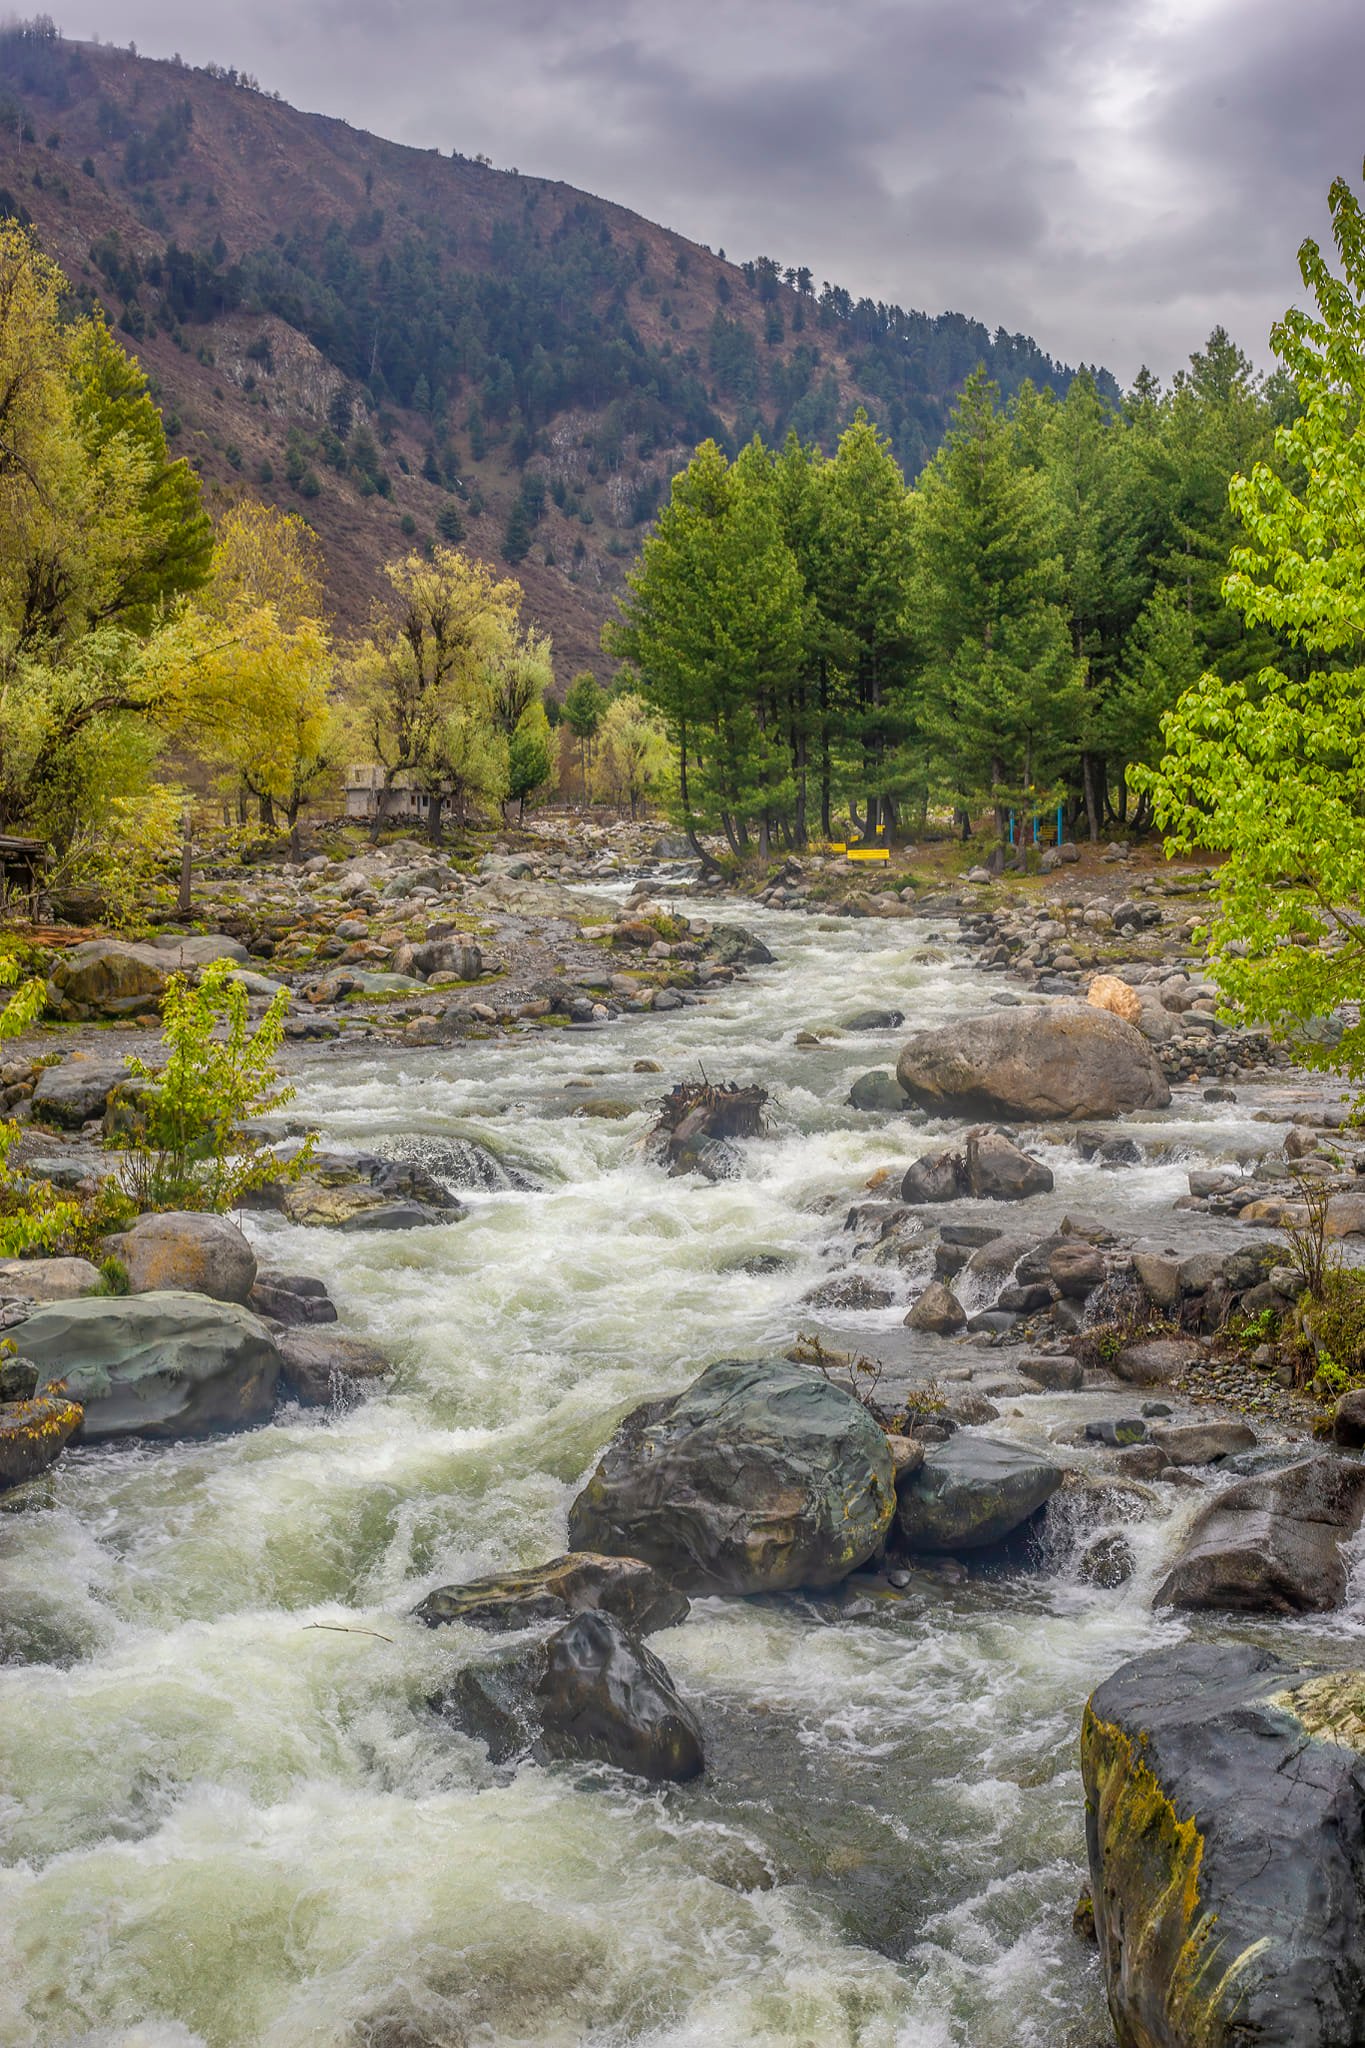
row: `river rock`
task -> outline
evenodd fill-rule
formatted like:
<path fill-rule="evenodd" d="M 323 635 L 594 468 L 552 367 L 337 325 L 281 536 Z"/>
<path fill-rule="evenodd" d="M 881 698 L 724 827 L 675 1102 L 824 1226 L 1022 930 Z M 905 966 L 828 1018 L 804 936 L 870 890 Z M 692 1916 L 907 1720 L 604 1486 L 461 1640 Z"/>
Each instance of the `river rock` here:
<path fill-rule="evenodd" d="M 147 950 L 163 959 L 174 973 L 201 968 L 222 960 L 245 966 L 251 959 L 247 947 L 239 941 L 222 934 L 185 934 L 163 933 L 151 940 Z"/>
<path fill-rule="evenodd" d="M 172 1211 L 141 1216 L 128 1230 L 109 1239 L 110 1247 L 126 1265 L 131 1294 L 178 1290 L 202 1294 L 219 1301 L 246 1304 L 258 1275 L 256 1257 L 241 1230 L 224 1216 L 209 1213 Z"/>
<path fill-rule="evenodd" d="M 564 1554 L 543 1565 L 434 1589 L 413 1612 L 429 1627 L 456 1621 L 497 1629 L 519 1628 L 550 1620 L 561 1622 L 588 1608 L 609 1613 L 626 1629 L 642 1636 L 675 1625 L 686 1619 L 691 1603 L 640 1559 L 581 1552 Z"/>
<path fill-rule="evenodd" d="M 679 1395 L 635 1409 L 619 1426 L 591 1479 L 571 1506 L 569 1521 L 570 1548 L 643 1558 L 683 1591 L 741 1594 L 836 1584 L 869 1558 L 883 1539 L 895 1507 L 891 1454 L 882 1431 L 854 1396 L 814 1372 L 781 1359 L 718 1362 Z"/>
<path fill-rule="evenodd" d="M 996 1130 L 970 1131 L 966 1143 L 965 1164 L 968 1193 L 980 1199 L 1020 1200 L 1053 1190 L 1054 1178 L 1049 1168 L 1026 1153 L 1008 1137 Z"/>
<path fill-rule="evenodd" d="M 609 1613 L 587 1608 L 541 1643 L 505 1652 L 488 1662 L 465 1666 L 431 1703 L 466 1732 L 486 1743 L 491 1761 L 499 1764 L 526 1753 L 543 1760 L 570 1759 L 604 1762 L 655 1782 L 688 1780 L 702 1772 L 704 1760 L 700 1728 L 662 1663 Z"/>
<path fill-rule="evenodd" d="M 911 1101 L 937 1115 L 992 1116 L 1029 1119 L 1115 1117 L 1131 1111 L 1166 1107 L 1171 1094 L 1158 1060 L 1140 1033 L 1121 1019 L 1081 1003 L 1058 1002 L 1042 1007 L 1019 1006 L 914 1034 L 902 1049 L 896 1072 Z"/>
<path fill-rule="evenodd" d="M 728 924 L 717 924 L 713 928 L 707 948 L 710 957 L 719 964 L 729 966 L 748 966 L 772 964 L 774 957 L 764 942 L 742 927 Z"/>
<path fill-rule="evenodd" d="M 1083 1370 L 1078 1360 L 1069 1356 L 1039 1356 L 1020 1360 L 1019 1372 L 1043 1391 L 1078 1392 L 1083 1384 Z"/>
<path fill-rule="evenodd" d="M 70 1130 L 79 1130 L 84 1123 L 102 1118 L 112 1092 L 130 1076 L 126 1064 L 74 1055 L 62 1063 L 42 1069 L 31 1100 L 32 1113 L 37 1120 Z"/>
<path fill-rule="evenodd" d="M 1182 1338 L 1154 1338 L 1123 1344 L 1113 1362 L 1113 1370 L 1116 1376 L 1130 1385 L 1143 1386 L 1169 1385 L 1201 1356 L 1197 1342 Z"/>
<path fill-rule="evenodd" d="M 953 1335 L 965 1328 L 968 1318 L 961 1304 L 951 1290 L 940 1281 L 935 1280 L 928 1285 L 911 1307 L 904 1319 L 905 1327 L 920 1332 L 939 1335 Z"/>
<path fill-rule="evenodd" d="M 39 1474 L 54 1462 L 83 1419 L 79 1404 L 59 1394 L 0 1403 L 0 1492 Z"/>
<path fill-rule="evenodd" d="M 1150 1430 L 1150 1440 L 1162 1450 L 1171 1464 L 1192 1467 L 1213 1464 L 1255 1447 L 1257 1442 L 1256 1434 L 1248 1425 L 1238 1422 L 1208 1422 L 1204 1423 L 1159 1425 Z"/>
<path fill-rule="evenodd" d="M 841 1027 L 845 1031 L 855 1033 L 888 1030 L 897 1028 L 904 1023 L 904 1013 L 893 1009 L 867 1009 L 859 1012 L 844 1020 Z"/>
<path fill-rule="evenodd" d="M 1139 1025 L 1142 1015 L 1142 1000 L 1137 990 L 1114 975 L 1102 974 L 1095 977 L 1087 992 L 1086 1001 L 1090 1006 L 1114 1015 L 1134 1025 Z"/>
<path fill-rule="evenodd" d="M 312 1276 L 293 1275 L 259 1269 L 247 1304 L 256 1314 L 269 1321 L 289 1327 L 328 1325 L 337 1322 L 337 1311 L 329 1296 L 324 1282 Z"/>
<path fill-rule="evenodd" d="M 185 1292 L 168 1291 L 112 1298 L 83 1299 L 40 1308 L 21 1325 L 21 1347 L 40 1366 L 40 1392 L 75 1399 L 86 1409 L 80 1432 L 83 1443 L 133 1437 L 162 1441 L 202 1437 L 267 1421 L 273 1411 L 282 1358 L 264 1325 L 246 1309 Z"/>
<path fill-rule="evenodd" d="M 320 1328 L 295 1325 L 282 1330 L 276 1340 L 283 1361 L 282 1376 L 286 1388 L 304 1406 L 336 1407 L 353 1405 L 370 1384 L 391 1374 L 392 1363 L 380 1349 L 357 1337 L 341 1333 L 333 1327 Z"/>
<path fill-rule="evenodd" d="M 1048 1276 L 1067 1300 L 1083 1301 L 1102 1285 L 1106 1276 L 1105 1262 L 1102 1253 L 1094 1247 L 1083 1243 L 1069 1242 L 1057 1246 L 1048 1254 L 1047 1265 Z"/>
<path fill-rule="evenodd" d="M 1347 1567 L 1340 1547 L 1358 1530 L 1365 1510 L 1365 1466 L 1333 1456 L 1319 1456 L 1239 1481 L 1219 1494 L 1199 1515 L 1175 1564 L 1155 1596 L 1157 1604 L 1184 1609 L 1284 1614 L 1328 1611 L 1340 1604 L 1347 1586 Z"/>
<path fill-rule="evenodd" d="M 1095 1692 L 1084 1713 L 1081 1754 L 1095 1927 L 1112 2021 L 1123 2048 L 1342 2048 L 1365 2039 L 1365 1672 L 1298 1669 L 1264 1648 L 1184 1642 L 1128 1662 Z"/>
<path fill-rule="evenodd" d="M 961 1154 L 949 1150 L 933 1155 L 926 1155 L 912 1162 L 904 1175 L 901 1186 L 901 1201 L 911 1204 L 939 1204 L 955 1200 L 965 1192 L 965 1162 Z"/>
<path fill-rule="evenodd" d="M 898 1114 L 909 1108 L 909 1103 L 894 1073 L 888 1069 L 876 1069 L 859 1076 L 851 1086 L 847 1100 L 850 1106 L 861 1111 Z"/>
<path fill-rule="evenodd" d="M 1063 1470 L 1038 1452 L 1007 1442 L 959 1433 L 929 1451 L 918 1471 L 897 1488 L 896 1541 L 909 1552 L 953 1552 L 977 1550 L 999 1542 L 1031 1517 L 1062 1484 Z"/>
<path fill-rule="evenodd" d="M 175 968 L 171 957 L 153 948 L 109 939 L 95 939 L 75 946 L 57 961 L 48 983 L 48 1008 L 68 1021 L 156 1013 Z"/>
<path fill-rule="evenodd" d="M 447 938 L 424 942 L 412 948 L 412 959 L 417 972 L 425 977 L 450 976 L 464 982 L 477 981 L 482 970 L 482 954 L 476 945 Z"/>
<path fill-rule="evenodd" d="M 1360 1448 L 1365 1445 L 1365 1387 L 1355 1387 L 1348 1390 L 1340 1396 L 1334 1408 L 1332 1430 L 1334 1440 L 1345 1448 Z"/>
<path fill-rule="evenodd" d="M 101 1283 L 99 1271 L 90 1260 L 78 1257 L 52 1257 L 48 1258 L 0 1260 L 0 1299 L 17 1299 L 44 1302 L 67 1300 L 95 1293 Z"/>

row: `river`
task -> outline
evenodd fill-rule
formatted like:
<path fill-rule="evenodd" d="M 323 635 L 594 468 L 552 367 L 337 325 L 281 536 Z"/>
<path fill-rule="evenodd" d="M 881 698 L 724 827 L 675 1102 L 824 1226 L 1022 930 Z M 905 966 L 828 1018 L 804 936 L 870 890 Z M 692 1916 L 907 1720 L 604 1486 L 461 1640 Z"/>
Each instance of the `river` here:
<path fill-rule="evenodd" d="M 322 1051 L 300 1069 L 297 1108 L 341 1148 L 424 1134 L 476 1137 L 536 1179 L 534 1191 L 467 1195 L 472 1214 L 454 1227 L 345 1237 L 250 1219 L 261 1262 L 324 1277 L 347 1328 L 385 1344 L 400 1366 L 389 1390 L 340 1417 L 285 1408 L 271 1427 L 201 1445 L 76 1452 L 0 1519 L 5 1668 L 0 1678 L 0 2043 L 12 2048 L 993 2048 L 1096 2048 L 1110 2039 L 1095 1957 L 1070 1931 L 1084 1858 L 1076 1737 L 1084 1697 L 1119 1662 L 1185 1628 L 1152 1615 L 1149 1598 L 1198 1496 L 1160 1488 L 1161 1511 L 1129 1529 L 1139 1569 L 1118 1591 L 1081 1584 L 1061 1529 L 1052 1572 L 988 1579 L 919 1572 L 903 1596 L 696 1602 L 686 1623 L 651 1640 L 703 1720 L 709 1768 L 696 1785 L 653 1790 L 596 1766 L 498 1769 L 424 1705 L 436 1682 L 488 1638 L 407 1618 L 429 1587 L 562 1550 L 568 1501 L 621 1412 L 725 1356 L 781 1348 L 815 1320 L 800 1298 L 847 1259 L 841 1218 L 872 1172 L 922 1151 L 933 1133 L 843 1106 L 853 1076 L 893 1058 L 898 1032 L 797 1049 L 792 1038 L 880 1003 L 927 1024 L 978 1011 L 998 988 L 946 934 L 913 922 L 827 921 L 735 906 L 778 958 L 694 1009 L 439 1051 Z M 1190 1164 L 1278 1142 L 1251 1112 L 1280 1088 L 1209 1106 L 1195 1089 L 1136 1129 L 1147 1157 L 1119 1173 L 1083 1162 L 1068 1138 L 1048 1151 L 1058 1187 L 1026 1208 L 1037 1236 L 1068 1208 L 1185 1248 L 1235 1231 L 1170 1213 Z M 704 1063 L 711 1076 L 760 1080 L 774 1092 L 773 1134 L 747 1147 L 744 1178 L 722 1186 L 664 1178 L 637 1146 L 659 1090 Z M 963 1348 L 913 1351 L 901 1324 L 914 1276 L 896 1273 L 897 1305 L 819 1322 L 835 1338 L 922 1371 L 1001 1360 Z M 1094 1395 L 1008 1401 L 993 1432 L 1039 1433 L 1114 1404 Z M 572 1116 L 580 1077 L 638 1106 L 621 1122 Z M 1355 1604 L 1327 1628 L 1293 1633 L 1336 1652 L 1361 1626 Z"/>

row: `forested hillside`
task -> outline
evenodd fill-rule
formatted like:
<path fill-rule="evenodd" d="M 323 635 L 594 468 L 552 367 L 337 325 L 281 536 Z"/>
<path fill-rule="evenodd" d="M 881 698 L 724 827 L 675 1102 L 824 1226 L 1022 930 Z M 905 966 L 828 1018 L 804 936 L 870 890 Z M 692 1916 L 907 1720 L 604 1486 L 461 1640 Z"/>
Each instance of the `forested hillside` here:
<path fill-rule="evenodd" d="M 187 457 L 210 487 L 210 505 L 245 491 L 306 516 L 323 541 L 337 618 L 358 625 L 393 555 L 440 538 L 517 571 L 534 617 L 554 636 L 560 674 L 601 661 L 598 634 L 671 477 L 708 436 L 732 454 L 757 431 L 776 442 L 790 429 L 829 452 L 861 403 L 912 478 L 939 445 L 958 390 L 980 362 L 1007 399 L 1028 379 L 1063 396 L 1073 376 L 1025 337 L 861 299 L 801 266 L 799 250 L 736 264 L 600 198 L 463 157 L 404 148 L 281 103 L 245 75 L 65 41 L 44 21 L 0 31 L 0 210 L 24 221 L 147 368 L 175 452 Z"/>

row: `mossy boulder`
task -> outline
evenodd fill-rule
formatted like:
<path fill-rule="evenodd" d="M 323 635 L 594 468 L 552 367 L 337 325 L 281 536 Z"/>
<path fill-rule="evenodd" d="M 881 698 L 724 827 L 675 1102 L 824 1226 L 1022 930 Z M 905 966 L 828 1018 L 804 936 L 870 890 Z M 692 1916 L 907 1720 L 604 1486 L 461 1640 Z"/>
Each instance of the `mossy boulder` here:
<path fill-rule="evenodd" d="M 48 985 L 48 1006 L 57 1016 L 72 1021 L 130 1016 L 157 1012 L 176 964 L 173 957 L 152 947 L 108 939 L 94 939 L 70 948 L 54 966 Z"/>
<path fill-rule="evenodd" d="M 542 1641 L 460 1669 L 431 1703 L 466 1732 L 485 1743 L 494 1764 L 528 1754 L 540 1760 L 581 1760 L 607 1763 L 652 1781 L 684 1781 L 699 1775 L 704 1763 L 701 1730 L 662 1663 L 609 1613 L 587 1609 Z"/>
<path fill-rule="evenodd" d="M 0 1403 L 0 1492 L 31 1478 L 50 1467 L 81 1423 L 82 1409 L 77 1403 L 61 1396 L 45 1396 Z"/>
<path fill-rule="evenodd" d="M 743 1594 L 836 1584 L 872 1556 L 887 1531 L 895 1506 L 892 1460 L 885 1434 L 856 1399 L 815 1372 L 781 1359 L 718 1362 L 677 1397 L 641 1406 L 626 1417 L 569 1513 L 570 1547 L 644 1559 L 682 1591 Z"/>
<path fill-rule="evenodd" d="M 1294 1667 L 1262 1648 L 1183 1643 L 1129 1662 L 1095 1692 L 1084 1713 L 1081 1753 L 1095 1927 L 1118 2048 L 1349 2048 L 1365 2039 L 1365 1669 L 1325 1672 Z"/>
<path fill-rule="evenodd" d="M 690 1604 L 686 1596 L 669 1587 L 653 1568 L 636 1558 L 570 1552 L 539 1566 L 497 1574 L 433 1590 L 413 1612 L 430 1627 L 457 1621 L 501 1630 L 524 1627 L 540 1621 L 565 1621 L 578 1612 L 590 1609 L 608 1612 L 630 1631 L 642 1635 L 675 1625 L 686 1617 Z"/>
<path fill-rule="evenodd" d="M 176 1289 L 202 1294 L 218 1301 L 246 1304 L 255 1282 L 258 1262 L 243 1232 L 227 1217 L 211 1213 L 170 1211 L 142 1215 L 128 1230 L 108 1239 L 110 1249 L 120 1257 L 127 1269 L 129 1289 L 135 1295 Z"/>
<path fill-rule="evenodd" d="M 911 1553 L 951 1553 L 980 1550 L 1004 1540 L 1036 1513 L 1063 1482 L 1063 1469 L 1039 1452 L 1007 1442 L 960 1432 L 928 1452 L 919 1468 L 899 1485 L 896 1519 L 896 1542 Z"/>

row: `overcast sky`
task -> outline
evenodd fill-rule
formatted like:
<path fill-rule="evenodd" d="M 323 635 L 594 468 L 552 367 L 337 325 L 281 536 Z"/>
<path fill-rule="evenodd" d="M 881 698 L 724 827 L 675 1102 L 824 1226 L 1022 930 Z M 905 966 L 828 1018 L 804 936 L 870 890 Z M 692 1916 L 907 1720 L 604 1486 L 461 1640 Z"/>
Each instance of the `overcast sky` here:
<path fill-rule="evenodd" d="M 1294 253 L 1304 235 L 1327 233 L 1326 188 L 1337 173 L 1359 180 L 1365 144 L 1365 0 L 871 0 L 215 0 L 78 0 L 57 14 L 65 32 L 246 68 L 293 103 L 419 146 L 476 152 L 623 203 L 736 259 L 765 252 L 862 293 L 934 312 L 950 308 L 1033 335 L 1058 358 L 1104 361 L 1127 383 L 1143 360 L 1167 376 L 1220 320 L 1263 363 L 1269 324 L 1300 291 Z"/>

